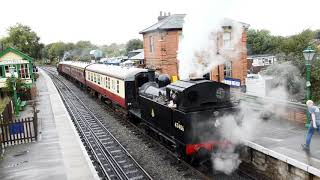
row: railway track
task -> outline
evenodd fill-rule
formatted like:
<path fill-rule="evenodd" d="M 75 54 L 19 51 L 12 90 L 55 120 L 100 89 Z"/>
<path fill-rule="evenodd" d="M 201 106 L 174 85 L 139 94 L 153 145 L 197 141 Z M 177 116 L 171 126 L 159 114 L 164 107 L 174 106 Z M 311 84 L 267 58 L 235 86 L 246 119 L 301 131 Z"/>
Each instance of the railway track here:
<path fill-rule="evenodd" d="M 79 132 L 82 139 L 89 150 L 93 158 L 98 165 L 98 170 L 101 177 L 105 179 L 116 180 L 116 179 L 123 180 L 129 179 L 127 180 L 153 179 L 137 162 L 122 145 L 102 123 L 77 95 L 73 92 L 69 86 L 62 81 L 54 71 L 47 68 L 42 68 L 50 75 L 62 98 Z"/>

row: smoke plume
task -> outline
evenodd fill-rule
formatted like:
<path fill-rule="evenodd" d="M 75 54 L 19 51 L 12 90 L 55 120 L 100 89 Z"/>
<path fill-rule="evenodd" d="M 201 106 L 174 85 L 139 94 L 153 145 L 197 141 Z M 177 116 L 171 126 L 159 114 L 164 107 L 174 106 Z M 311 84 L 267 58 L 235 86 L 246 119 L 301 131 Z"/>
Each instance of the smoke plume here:
<path fill-rule="evenodd" d="M 187 14 L 184 20 L 182 36 L 181 40 L 179 43 L 178 55 L 179 65 L 179 75 L 180 79 L 189 79 L 192 77 L 201 77 L 205 74 L 208 73 L 217 66 L 231 60 L 235 57 L 239 57 L 242 50 L 239 51 L 239 47 L 237 47 L 241 41 L 243 29 L 243 25 L 239 22 L 225 18 L 225 14 L 231 6 L 231 1 L 223 1 L 223 3 L 216 1 L 205 1 L 201 3 L 197 3 L 194 11 Z M 224 32 L 230 32 L 231 38 L 229 42 L 224 42 L 228 37 L 223 35 Z"/>
<path fill-rule="evenodd" d="M 304 94 L 304 81 L 298 69 L 290 63 L 287 62 L 269 67 L 262 74 L 272 77 L 271 84 L 268 90 L 267 97 L 263 98 L 258 98 L 253 102 L 243 101 L 238 105 L 240 111 L 236 114 L 223 116 L 217 120 L 221 123 L 219 130 L 221 138 L 231 142 L 231 144 L 225 149 L 212 155 L 212 159 L 215 170 L 221 171 L 227 174 L 231 173 L 239 167 L 240 161 L 238 152 L 236 151 L 236 147 L 242 144 L 246 141 L 254 140 L 263 129 L 264 125 L 273 121 L 280 121 L 281 118 L 286 118 L 287 108 L 285 103 L 293 97 L 298 97 L 302 94 Z M 242 119 L 239 121 L 239 116 Z"/>

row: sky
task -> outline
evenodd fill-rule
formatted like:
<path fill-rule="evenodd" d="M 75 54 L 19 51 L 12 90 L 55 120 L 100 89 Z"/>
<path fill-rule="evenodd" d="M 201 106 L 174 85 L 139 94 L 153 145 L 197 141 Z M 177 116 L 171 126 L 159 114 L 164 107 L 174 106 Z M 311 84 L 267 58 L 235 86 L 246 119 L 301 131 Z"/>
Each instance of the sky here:
<path fill-rule="evenodd" d="M 41 42 L 46 44 L 59 41 L 70 42 L 76 42 L 80 40 L 88 40 L 98 45 L 114 43 L 124 43 L 133 38 L 138 38 L 142 39 L 142 35 L 138 32 L 157 22 L 157 18 L 160 11 L 169 12 L 172 14 L 187 14 L 191 15 L 201 11 L 203 7 L 214 9 L 221 6 L 227 6 L 225 17 L 250 24 L 250 28 L 271 30 L 271 34 L 287 36 L 300 32 L 305 29 L 320 29 L 319 13 L 320 0 L 197 0 L 195 1 L 181 0 L 89 0 L 11 0 L 1 2 L 0 37 L 6 36 L 8 27 L 18 23 L 30 26 L 41 38 Z"/>

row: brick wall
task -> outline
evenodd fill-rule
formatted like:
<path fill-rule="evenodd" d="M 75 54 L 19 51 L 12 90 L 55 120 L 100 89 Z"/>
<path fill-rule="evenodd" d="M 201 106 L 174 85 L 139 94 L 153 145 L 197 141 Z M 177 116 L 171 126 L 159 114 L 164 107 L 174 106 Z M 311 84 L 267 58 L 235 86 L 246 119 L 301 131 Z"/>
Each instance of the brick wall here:
<path fill-rule="evenodd" d="M 245 30 L 242 34 L 242 36 L 241 40 L 237 46 L 237 51 L 239 51 L 238 56 L 231 59 L 232 63 L 232 78 L 239 79 L 241 80 L 241 85 L 244 85 L 245 83 L 245 79 L 247 75 L 247 66 L 248 68 L 247 61 L 247 52 L 246 45 L 247 37 L 246 32 Z M 224 65 L 218 65 L 220 66 L 216 68 L 211 71 L 211 79 L 213 80 L 222 82 L 224 79 Z M 220 41 L 219 46 L 222 47 L 222 42 L 221 43 Z M 221 36 L 220 39 L 222 38 Z"/>
<path fill-rule="evenodd" d="M 276 159 L 263 153 L 249 147 L 246 147 L 241 151 L 240 156 L 241 160 L 251 166 L 249 169 L 252 170 L 248 173 L 255 172 L 257 172 L 265 176 L 265 178 L 270 179 L 289 180 L 287 179 L 304 180 L 319 180 L 320 178 L 316 176 L 296 167 L 286 163 L 286 162 Z"/>
<path fill-rule="evenodd" d="M 159 31 L 143 34 L 143 39 L 145 59 L 145 64 L 147 68 L 156 69 L 157 72 L 162 73 L 169 74 L 170 76 L 174 76 L 178 75 L 178 68 L 177 54 L 179 39 L 179 35 L 181 34 L 181 30 L 173 30 L 169 31 Z M 245 82 L 245 80 L 247 73 L 247 55 L 246 42 L 247 38 L 246 36 L 246 32 L 244 31 L 240 42 L 237 49 L 239 55 L 231 60 L 232 62 L 232 78 L 240 79 L 242 86 Z M 220 66 L 211 71 L 211 79 L 217 81 L 224 81 L 224 65 L 220 65 Z M 149 37 L 151 36 L 153 37 L 154 45 L 154 51 L 150 53 L 150 48 Z M 220 72 L 220 79 L 218 79 L 218 68 Z M 218 45 L 222 47 L 222 41 L 220 41 Z M 222 39 L 222 32 L 220 38 L 218 39 Z"/>
<path fill-rule="evenodd" d="M 175 31 L 154 32 L 148 33 L 143 35 L 143 37 L 145 60 L 146 67 L 149 68 L 155 69 L 160 73 L 168 74 L 171 76 L 177 75 L 178 73 L 177 53 L 178 47 L 179 34 L 181 31 L 173 30 Z M 151 36 L 153 37 L 154 47 L 154 51 L 150 53 L 150 46 L 149 37 Z"/>

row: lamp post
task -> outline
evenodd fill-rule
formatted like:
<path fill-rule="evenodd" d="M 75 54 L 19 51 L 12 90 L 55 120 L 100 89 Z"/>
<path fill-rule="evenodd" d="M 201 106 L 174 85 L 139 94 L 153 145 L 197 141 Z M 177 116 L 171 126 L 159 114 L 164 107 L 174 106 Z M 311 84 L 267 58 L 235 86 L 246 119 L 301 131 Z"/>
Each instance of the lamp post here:
<path fill-rule="evenodd" d="M 305 97 L 306 101 L 311 99 L 311 84 L 310 80 L 311 74 L 311 62 L 315 54 L 315 51 L 309 46 L 303 51 L 304 59 L 305 57 L 306 73 L 306 93 Z M 311 126 L 310 125 L 310 115 L 307 111 L 307 121 L 305 125 L 307 127 Z"/>
<path fill-rule="evenodd" d="M 9 70 L 10 70 L 11 77 L 13 89 L 13 99 L 14 109 L 14 113 L 17 117 L 19 115 L 19 111 L 17 99 L 16 85 L 16 81 L 14 71 L 15 73 L 15 68 L 14 66 L 10 66 Z"/>

